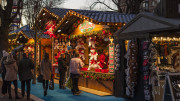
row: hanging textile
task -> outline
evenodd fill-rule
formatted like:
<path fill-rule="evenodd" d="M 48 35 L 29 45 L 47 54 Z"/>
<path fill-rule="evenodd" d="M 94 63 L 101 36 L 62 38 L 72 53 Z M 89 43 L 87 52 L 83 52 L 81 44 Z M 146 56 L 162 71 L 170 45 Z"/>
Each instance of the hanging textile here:
<path fill-rule="evenodd" d="M 134 90 L 135 92 L 134 88 L 137 84 L 137 78 L 138 66 L 137 61 L 138 49 L 137 42 L 135 41 L 129 41 L 128 44 L 128 50 L 125 56 L 125 57 L 127 60 L 127 69 L 125 70 L 126 76 L 126 85 L 127 83 L 126 91 L 126 95 L 130 97 L 134 97 Z"/>

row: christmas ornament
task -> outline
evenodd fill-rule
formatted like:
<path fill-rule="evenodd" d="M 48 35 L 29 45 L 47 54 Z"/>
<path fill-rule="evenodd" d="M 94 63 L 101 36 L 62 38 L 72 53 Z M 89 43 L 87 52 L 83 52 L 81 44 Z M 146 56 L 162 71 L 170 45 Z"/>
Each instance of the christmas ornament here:
<path fill-rule="evenodd" d="M 45 25 L 46 25 L 46 28 L 44 28 L 48 30 L 47 31 L 43 33 L 45 34 L 49 34 L 51 39 L 51 37 L 56 37 L 56 36 L 53 32 L 54 28 L 55 30 L 56 25 L 54 20 L 50 20 L 52 21 L 48 21 Z"/>

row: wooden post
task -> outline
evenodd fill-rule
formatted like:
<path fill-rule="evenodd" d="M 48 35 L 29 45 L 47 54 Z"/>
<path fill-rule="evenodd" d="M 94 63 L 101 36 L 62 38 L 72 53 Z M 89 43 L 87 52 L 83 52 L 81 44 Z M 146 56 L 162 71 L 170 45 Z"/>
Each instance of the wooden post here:
<path fill-rule="evenodd" d="M 52 53 L 52 65 L 54 62 L 54 37 L 52 37 L 52 51 L 51 49 Z"/>
<path fill-rule="evenodd" d="M 35 42 L 34 47 L 34 63 L 35 67 L 34 72 L 34 77 L 32 83 L 32 84 L 36 84 L 36 68 L 37 64 L 36 66 L 36 61 L 37 55 L 36 57 L 37 51 L 37 31 L 35 26 L 35 33 L 34 44 Z"/>

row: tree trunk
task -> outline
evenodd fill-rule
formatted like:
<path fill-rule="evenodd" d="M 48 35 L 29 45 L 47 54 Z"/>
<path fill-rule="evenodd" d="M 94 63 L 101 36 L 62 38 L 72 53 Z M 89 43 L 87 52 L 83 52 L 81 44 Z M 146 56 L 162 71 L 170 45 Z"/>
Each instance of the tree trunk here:
<path fill-rule="evenodd" d="M 8 39 L 9 27 L 6 27 L 5 24 L 4 26 L 2 22 L 2 26 L 0 28 L 0 59 L 2 56 L 2 50 L 4 50 L 8 51 Z"/>

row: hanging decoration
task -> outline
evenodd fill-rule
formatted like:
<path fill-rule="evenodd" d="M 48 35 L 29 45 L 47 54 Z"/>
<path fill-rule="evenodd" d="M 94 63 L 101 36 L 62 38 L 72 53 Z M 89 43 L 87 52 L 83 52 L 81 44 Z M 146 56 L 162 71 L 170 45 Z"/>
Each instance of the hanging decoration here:
<path fill-rule="evenodd" d="M 54 49 L 59 49 L 59 42 L 56 38 L 54 45 Z"/>
<path fill-rule="evenodd" d="M 115 69 L 120 68 L 120 44 L 116 44 L 115 49 L 115 56 L 114 61 L 115 59 Z"/>
<path fill-rule="evenodd" d="M 125 70 L 126 76 L 126 85 L 127 83 L 126 91 L 126 95 L 130 97 L 134 97 L 135 93 L 135 87 L 137 84 L 137 74 L 138 70 L 137 57 L 138 50 L 137 41 L 129 41 L 128 44 L 128 50 L 125 56 L 125 57 L 127 60 L 127 69 Z"/>
<path fill-rule="evenodd" d="M 84 46 L 84 42 L 81 37 L 77 42 L 77 46 L 75 48 L 78 50 L 80 58 L 82 58 L 82 60 L 85 60 L 84 51 L 86 48 Z"/>
<path fill-rule="evenodd" d="M 113 73 L 114 71 L 114 43 L 110 43 L 109 46 L 109 72 Z"/>
<path fill-rule="evenodd" d="M 89 45 L 87 46 L 94 48 L 95 48 L 96 37 L 89 37 L 88 42 L 89 40 Z"/>
<path fill-rule="evenodd" d="M 149 62 L 149 50 L 148 49 L 149 45 L 149 41 L 147 40 L 148 41 L 144 41 L 142 45 L 143 55 L 143 65 L 142 63 L 143 67 L 144 78 L 143 76 L 144 82 L 144 97 L 146 98 L 143 98 L 147 101 L 151 101 L 151 88 L 149 84 L 149 77 L 150 73 Z"/>
<path fill-rule="evenodd" d="M 99 65 L 98 66 L 97 58 L 98 54 L 95 50 L 94 48 L 91 48 L 89 56 L 90 56 L 89 63 L 88 71 L 89 70 L 92 68 L 96 68 L 101 69 Z"/>
<path fill-rule="evenodd" d="M 158 56 L 158 52 L 154 44 L 152 42 L 149 46 L 148 50 L 150 51 L 149 58 L 150 71 L 149 82 L 150 80 L 150 85 L 152 88 L 152 92 L 151 90 L 152 93 L 153 101 L 155 101 L 155 95 L 158 94 L 160 95 L 160 88 L 161 90 L 160 85 L 160 79 L 158 73 L 159 70 L 158 69 L 155 64 L 155 63 L 157 60 Z"/>
<path fill-rule="evenodd" d="M 73 24 L 72 29 L 75 30 L 82 22 L 83 24 L 83 19 L 81 19 L 79 20 Z"/>
<path fill-rule="evenodd" d="M 54 30 L 56 26 L 56 22 L 53 20 L 48 21 L 45 25 L 46 25 L 46 27 L 45 29 L 47 29 L 47 31 L 43 33 L 46 34 L 50 35 L 50 39 L 51 37 L 55 37 L 57 36 L 53 33 L 53 29 Z"/>

